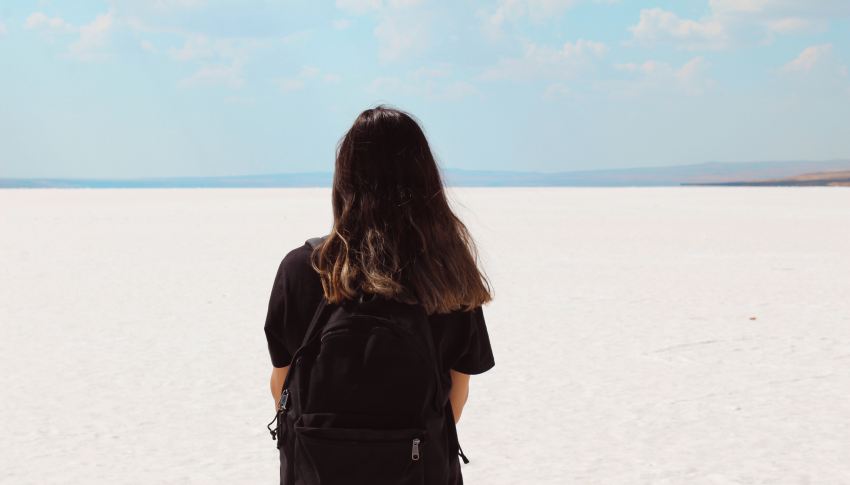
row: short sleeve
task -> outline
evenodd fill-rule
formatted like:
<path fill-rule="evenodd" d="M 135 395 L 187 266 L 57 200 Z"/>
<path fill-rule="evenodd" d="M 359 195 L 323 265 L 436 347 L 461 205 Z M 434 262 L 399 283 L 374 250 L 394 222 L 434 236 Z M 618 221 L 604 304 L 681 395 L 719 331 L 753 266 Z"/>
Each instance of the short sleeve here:
<path fill-rule="evenodd" d="M 284 276 L 284 263 L 283 260 L 278 268 L 271 290 L 266 318 L 264 328 L 271 360 L 273 367 L 285 367 L 289 365 L 292 357 L 285 345 L 284 328 L 284 322 L 286 307 L 286 279 Z"/>
<path fill-rule="evenodd" d="M 495 365 L 493 353 L 485 320 L 482 307 L 478 306 L 470 312 L 464 312 L 468 319 L 468 324 L 464 342 L 459 355 L 451 366 L 452 369 L 465 374 L 480 374 L 490 369 Z"/>
<path fill-rule="evenodd" d="M 306 243 L 293 249 L 284 256 L 280 263 L 271 289 L 264 328 L 270 357 L 274 367 L 285 367 L 289 365 L 303 338 L 306 328 L 323 296 L 322 285 L 318 274 L 313 269 L 310 262 L 311 246 Z"/>

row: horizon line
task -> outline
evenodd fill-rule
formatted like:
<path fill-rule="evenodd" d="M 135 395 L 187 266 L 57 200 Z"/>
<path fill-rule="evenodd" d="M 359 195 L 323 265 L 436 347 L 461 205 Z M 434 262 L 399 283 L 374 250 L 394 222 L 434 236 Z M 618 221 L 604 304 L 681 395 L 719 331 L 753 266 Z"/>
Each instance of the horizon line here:
<path fill-rule="evenodd" d="M 474 172 L 512 174 L 556 175 L 596 172 L 643 170 L 650 169 L 670 169 L 684 167 L 693 167 L 705 165 L 764 164 L 797 163 L 822 163 L 850 161 L 850 157 L 810 160 L 763 160 L 749 161 L 745 160 L 731 161 L 709 161 L 670 165 L 645 165 L 630 167 L 611 167 L 601 168 L 556 170 L 552 171 L 540 170 L 493 169 L 475 168 L 440 167 L 440 171 L 465 172 Z M 172 179 L 203 179 L 278 176 L 285 175 L 326 175 L 333 174 L 334 170 L 316 170 L 308 171 L 292 171 L 218 175 L 164 175 L 117 177 L 113 176 L 36 176 L 8 177 L 0 176 L 0 181 L 31 181 L 35 180 L 92 181 L 138 181 Z"/>

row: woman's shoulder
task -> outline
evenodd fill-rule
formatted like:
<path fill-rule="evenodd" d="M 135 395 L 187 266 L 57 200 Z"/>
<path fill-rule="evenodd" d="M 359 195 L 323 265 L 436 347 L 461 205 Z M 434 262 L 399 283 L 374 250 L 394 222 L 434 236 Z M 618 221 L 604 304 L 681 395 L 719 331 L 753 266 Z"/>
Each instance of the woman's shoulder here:
<path fill-rule="evenodd" d="M 435 313 L 428 316 L 429 322 L 434 329 L 441 334 L 459 336 L 466 339 L 472 333 L 480 332 L 482 327 L 486 327 L 486 322 L 484 316 L 482 306 L 478 306 L 470 310 L 460 309 L 445 313 Z"/>
<path fill-rule="evenodd" d="M 305 241 L 302 245 L 293 248 L 286 252 L 280 263 L 279 271 L 286 275 L 288 279 L 301 277 L 309 275 L 316 275 L 315 271 L 312 267 L 310 259 L 312 251 L 312 247 Z"/>
<path fill-rule="evenodd" d="M 468 310 L 456 310 L 448 313 L 431 315 L 432 331 L 443 358 L 445 368 L 452 369 L 469 375 L 482 373 L 495 365 L 491 344 L 482 306 L 480 305 Z"/>
<path fill-rule="evenodd" d="M 305 260 L 309 261 L 309 257 L 312 249 L 305 240 L 305 242 L 299 246 L 293 248 L 288 251 L 283 257 L 283 261 L 289 264 L 296 264 Z"/>
<path fill-rule="evenodd" d="M 456 309 L 446 313 L 434 313 L 429 315 L 429 319 L 441 321 L 455 321 L 459 320 L 466 321 L 483 320 L 484 317 L 483 312 L 483 307 L 479 305 L 471 309 Z"/>

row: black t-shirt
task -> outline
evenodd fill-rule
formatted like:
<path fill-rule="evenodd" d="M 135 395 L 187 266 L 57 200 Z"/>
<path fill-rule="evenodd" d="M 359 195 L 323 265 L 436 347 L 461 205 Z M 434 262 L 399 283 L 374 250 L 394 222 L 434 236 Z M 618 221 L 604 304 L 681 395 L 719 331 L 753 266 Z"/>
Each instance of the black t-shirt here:
<path fill-rule="evenodd" d="M 301 343 L 309 323 L 321 299 L 323 292 L 319 276 L 310 265 L 311 245 L 305 244 L 288 252 L 280 263 L 273 285 L 264 328 L 273 367 L 284 367 L 289 365 L 293 355 Z M 445 389 L 449 389 L 451 381 L 449 368 L 467 374 L 481 374 L 494 366 L 494 359 L 481 305 L 470 311 L 457 311 L 446 314 L 433 314 L 429 316 L 434 341 L 442 367 L 441 371 Z"/>

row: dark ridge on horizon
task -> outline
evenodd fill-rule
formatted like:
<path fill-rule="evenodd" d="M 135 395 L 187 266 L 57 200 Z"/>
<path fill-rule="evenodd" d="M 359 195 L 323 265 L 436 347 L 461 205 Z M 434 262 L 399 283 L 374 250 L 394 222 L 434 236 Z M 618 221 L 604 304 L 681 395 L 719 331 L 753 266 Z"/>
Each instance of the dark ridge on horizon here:
<path fill-rule="evenodd" d="M 791 177 L 763 180 L 753 180 L 726 182 L 700 183 L 687 183 L 681 185 L 724 186 L 850 186 L 850 170 L 842 170 L 838 171 L 807 173 Z"/>
<path fill-rule="evenodd" d="M 490 187 L 633 187 L 703 185 L 741 185 L 744 180 L 751 184 L 787 178 L 815 172 L 850 170 L 850 159 L 819 161 L 714 162 L 671 166 L 658 166 L 549 172 L 537 171 L 479 170 L 442 168 L 447 186 Z M 89 178 L 0 178 L 0 188 L 274 188 L 297 187 L 331 187 L 333 172 L 297 172 L 228 176 L 199 177 Z"/>

